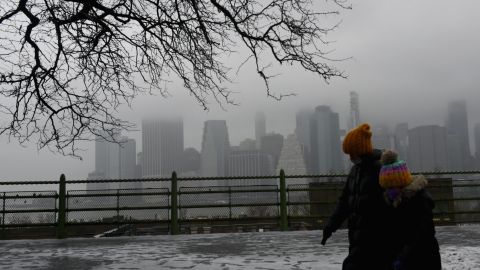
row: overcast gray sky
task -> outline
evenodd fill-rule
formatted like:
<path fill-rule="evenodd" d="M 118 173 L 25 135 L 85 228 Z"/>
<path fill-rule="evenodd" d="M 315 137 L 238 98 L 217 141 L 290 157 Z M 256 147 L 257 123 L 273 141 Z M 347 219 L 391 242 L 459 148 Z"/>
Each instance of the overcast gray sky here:
<path fill-rule="evenodd" d="M 282 75 L 275 79 L 273 86 L 280 93 L 296 92 L 297 96 L 287 98 L 279 102 L 267 97 L 264 86 L 250 65 L 245 65 L 229 89 L 238 93 L 233 96 L 240 106 L 226 106 L 226 111 L 221 110 L 215 103 L 211 103 L 211 111 L 203 111 L 179 84 L 173 83 L 168 87 L 172 97 L 165 99 L 160 97 L 142 96 L 136 99 L 131 109 L 127 107 L 121 108 L 120 115 L 126 119 L 139 124 L 143 116 L 156 116 L 180 115 L 184 117 L 185 146 L 200 149 L 203 121 L 210 119 L 226 119 L 232 144 L 236 144 L 244 138 L 254 138 L 254 115 L 256 110 L 263 110 L 267 117 L 267 131 L 275 131 L 285 135 L 293 132 L 295 124 L 295 112 L 301 108 L 312 108 L 318 105 L 330 105 L 334 111 L 340 113 L 341 126 L 345 128 L 348 111 L 348 92 L 352 90 L 359 92 L 362 119 L 375 125 L 382 124 L 393 126 L 399 122 L 409 122 L 411 127 L 423 124 L 444 124 L 447 101 L 453 99 L 467 99 L 470 127 L 480 121 L 480 38 L 480 1 L 476 0 L 396 0 L 352 0 L 353 9 L 342 13 L 340 17 L 343 21 L 341 27 L 329 37 L 336 41 L 334 57 L 354 57 L 337 65 L 349 75 L 347 80 L 335 79 L 328 85 L 321 79 L 296 67 L 281 68 Z M 0 140 L 0 180 L 34 180 L 57 179 L 61 173 L 66 173 L 68 179 L 84 179 L 94 168 L 94 142 L 82 144 L 87 151 L 82 153 L 83 161 L 51 153 L 47 150 L 38 152 L 34 143 L 22 147 L 15 140 L 9 143 L 4 136 Z M 132 132 L 129 136 L 137 139 L 137 150 L 141 149 L 140 132 Z M 233 62 L 239 60 L 235 56 Z"/>

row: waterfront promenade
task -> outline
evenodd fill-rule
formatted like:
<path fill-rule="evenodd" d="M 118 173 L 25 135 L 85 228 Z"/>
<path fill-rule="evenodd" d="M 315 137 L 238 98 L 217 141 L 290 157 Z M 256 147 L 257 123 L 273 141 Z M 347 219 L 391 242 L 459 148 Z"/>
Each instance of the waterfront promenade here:
<path fill-rule="evenodd" d="M 39 269 L 66 270 L 70 269 L 81 270 L 114 269 L 174 269 L 213 270 L 235 270 L 246 269 L 267 270 L 316 269 L 320 270 L 341 269 L 341 263 L 347 252 L 346 230 L 342 230 L 336 233 L 325 246 L 320 246 L 321 230 L 309 231 L 238 233 L 214 234 L 180 235 L 169 235 L 104 238 L 77 238 L 58 240 L 28 240 L 0 241 L 0 269 Z M 441 245 L 442 261 L 445 269 L 480 269 L 480 225 L 455 226 L 437 227 L 437 236 Z"/>

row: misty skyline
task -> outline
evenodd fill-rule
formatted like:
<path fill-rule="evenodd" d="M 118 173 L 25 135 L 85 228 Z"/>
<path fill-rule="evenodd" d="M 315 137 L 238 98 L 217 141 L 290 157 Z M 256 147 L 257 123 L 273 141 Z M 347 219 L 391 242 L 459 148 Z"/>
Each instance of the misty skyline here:
<path fill-rule="evenodd" d="M 385 124 L 391 128 L 397 123 L 408 122 L 410 127 L 427 124 L 445 125 L 448 101 L 466 99 L 472 149 L 473 126 L 480 121 L 480 78 L 478 74 L 480 67 L 480 55 L 477 51 L 480 46 L 480 19 L 475 12 L 480 9 L 479 1 L 402 1 L 394 2 L 362 1 L 352 1 L 353 9 L 340 14 L 343 23 L 330 37 L 334 42 L 334 56 L 339 58 L 354 57 L 337 64 L 349 76 L 347 80 L 335 79 L 328 86 L 319 77 L 293 66 L 280 69 L 281 75 L 273 80 L 272 88 L 278 93 L 296 92 L 297 96 L 286 98 L 279 102 L 267 97 L 264 86 L 252 68 L 251 63 L 242 68 L 234 83 L 228 86 L 234 93 L 233 98 L 240 106 L 225 105 L 225 112 L 211 99 L 209 111 L 204 111 L 177 81 L 168 85 L 170 97 L 139 96 L 132 104 L 132 108 L 122 107 L 119 112 L 121 117 L 137 124 L 137 131 L 125 135 L 137 140 L 137 149 L 141 149 L 141 119 L 148 116 L 157 117 L 181 115 L 184 120 L 185 147 L 200 149 L 202 128 L 204 120 L 217 119 L 226 120 L 232 145 L 236 145 L 245 138 L 255 138 L 254 121 L 256 111 L 266 112 L 266 132 L 275 131 L 285 136 L 295 131 L 295 113 L 301 109 L 312 109 L 319 105 L 327 105 L 340 115 L 340 127 L 346 130 L 349 113 L 349 91 L 356 91 L 359 95 L 361 119 L 374 125 Z M 85 161 L 50 153 L 46 148 L 38 154 L 34 142 L 23 148 L 15 141 L 8 144 L 4 135 L 0 140 L 1 150 L 0 179 L 5 180 L 30 180 L 57 179 L 61 173 L 66 173 L 68 179 L 85 179 L 87 174 L 94 166 L 94 142 L 85 142 L 80 146 L 88 151 L 79 153 Z"/>

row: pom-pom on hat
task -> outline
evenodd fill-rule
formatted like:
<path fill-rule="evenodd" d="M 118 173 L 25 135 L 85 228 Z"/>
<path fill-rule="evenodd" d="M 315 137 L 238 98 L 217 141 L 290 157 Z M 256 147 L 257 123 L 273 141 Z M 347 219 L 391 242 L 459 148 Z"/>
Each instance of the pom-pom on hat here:
<path fill-rule="evenodd" d="M 343 141 L 343 145 L 342 145 L 344 153 L 348 154 L 352 157 L 360 157 L 361 155 L 373 153 L 373 149 L 371 139 L 372 133 L 368 124 L 364 123 L 353 129 L 348 132 Z"/>
<path fill-rule="evenodd" d="M 381 163 L 382 161 L 382 167 L 380 171 L 379 182 L 382 187 L 386 189 L 395 188 L 402 188 L 408 185 L 412 182 L 412 177 L 407 167 L 406 163 L 402 160 L 398 160 L 398 156 L 394 151 L 388 150 L 382 154 Z"/>

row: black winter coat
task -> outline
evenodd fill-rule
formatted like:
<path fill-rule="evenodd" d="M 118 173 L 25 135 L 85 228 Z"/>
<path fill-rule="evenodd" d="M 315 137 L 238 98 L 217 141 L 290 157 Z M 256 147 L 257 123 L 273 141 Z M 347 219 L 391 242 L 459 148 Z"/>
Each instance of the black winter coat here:
<path fill-rule="evenodd" d="M 438 242 L 435 236 L 435 231 L 432 211 L 434 207 L 434 203 L 430 195 L 425 189 L 427 185 L 427 180 L 422 176 L 414 176 L 411 184 L 401 190 L 400 194 L 393 200 L 385 196 L 386 201 L 391 205 L 392 219 L 392 223 L 391 232 L 389 237 L 391 242 L 396 250 L 398 265 L 398 270 L 441 270 L 441 261 Z"/>
<path fill-rule="evenodd" d="M 333 232 L 337 230 L 346 219 L 348 219 L 349 254 L 343 263 L 343 270 L 350 270 L 358 269 L 365 270 L 372 270 L 393 269 L 393 262 L 394 256 L 392 248 L 386 248 L 388 243 L 387 237 L 389 217 L 388 219 L 389 209 L 383 195 L 383 190 L 379 184 L 379 173 L 381 166 L 380 162 L 381 150 L 374 150 L 374 154 L 362 156 L 360 160 L 353 166 L 347 178 L 347 180 L 336 208 L 325 229 Z"/>

